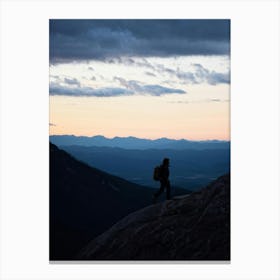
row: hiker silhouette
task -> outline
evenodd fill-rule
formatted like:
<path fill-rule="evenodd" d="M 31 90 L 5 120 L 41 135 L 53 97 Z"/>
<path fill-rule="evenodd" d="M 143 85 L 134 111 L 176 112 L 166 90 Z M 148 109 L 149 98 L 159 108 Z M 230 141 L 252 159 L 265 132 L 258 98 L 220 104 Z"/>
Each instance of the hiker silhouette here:
<path fill-rule="evenodd" d="M 157 198 L 163 193 L 166 188 L 166 199 L 169 200 L 170 198 L 170 190 L 169 171 L 169 164 L 170 160 L 168 158 L 164 158 L 161 165 L 160 166 L 159 177 L 160 185 L 160 189 L 154 194 L 153 198 L 153 202 L 155 203 Z"/>

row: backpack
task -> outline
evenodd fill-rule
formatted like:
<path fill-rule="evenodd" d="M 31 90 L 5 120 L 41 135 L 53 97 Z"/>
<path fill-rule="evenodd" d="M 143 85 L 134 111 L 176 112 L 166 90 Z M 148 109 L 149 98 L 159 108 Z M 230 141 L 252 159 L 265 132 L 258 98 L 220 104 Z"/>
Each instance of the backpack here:
<path fill-rule="evenodd" d="M 155 181 L 159 181 L 160 180 L 160 176 L 161 170 L 160 166 L 156 166 L 154 169 L 153 178 Z"/>

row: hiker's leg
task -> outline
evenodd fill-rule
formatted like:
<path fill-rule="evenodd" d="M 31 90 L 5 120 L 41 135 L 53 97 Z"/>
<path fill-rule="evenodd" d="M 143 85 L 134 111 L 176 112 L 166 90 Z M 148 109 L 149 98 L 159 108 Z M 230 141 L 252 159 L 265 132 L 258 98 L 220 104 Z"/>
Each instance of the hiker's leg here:
<path fill-rule="evenodd" d="M 161 181 L 160 189 L 154 194 L 155 199 L 156 198 L 163 192 L 164 192 L 164 185 Z"/>
<path fill-rule="evenodd" d="M 166 198 L 168 201 L 171 197 L 171 192 L 170 181 L 168 180 L 166 184 Z"/>

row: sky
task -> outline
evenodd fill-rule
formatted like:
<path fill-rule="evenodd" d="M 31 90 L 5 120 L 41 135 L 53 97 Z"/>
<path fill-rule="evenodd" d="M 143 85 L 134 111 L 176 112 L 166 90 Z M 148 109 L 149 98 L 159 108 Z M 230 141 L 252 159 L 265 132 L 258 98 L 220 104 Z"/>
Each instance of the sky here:
<path fill-rule="evenodd" d="M 110 138 L 132 136 L 142 138 L 155 139 L 165 137 L 175 139 L 204 140 L 230 140 L 230 20 L 50 20 L 49 58 L 50 62 L 49 90 L 50 98 L 50 135 L 63 135 L 68 134 L 80 136 L 103 135 Z"/>

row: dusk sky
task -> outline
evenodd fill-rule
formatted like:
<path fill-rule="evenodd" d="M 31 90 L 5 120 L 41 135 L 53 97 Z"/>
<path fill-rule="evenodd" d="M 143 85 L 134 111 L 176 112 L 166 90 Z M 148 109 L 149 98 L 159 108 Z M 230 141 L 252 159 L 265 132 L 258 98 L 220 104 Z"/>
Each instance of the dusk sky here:
<path fill-rule="evenodd" d="M 230 21 L 226 20 L 50 20 L 50 134 L 69 134 L 90 136 L 103 135 L 107 137 L 123 136 L 131 136 L 154 139 L 164 137 L 176 139 L 205 140 L 210 139 L 229 140 L 230 136 Z"/>

